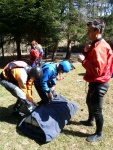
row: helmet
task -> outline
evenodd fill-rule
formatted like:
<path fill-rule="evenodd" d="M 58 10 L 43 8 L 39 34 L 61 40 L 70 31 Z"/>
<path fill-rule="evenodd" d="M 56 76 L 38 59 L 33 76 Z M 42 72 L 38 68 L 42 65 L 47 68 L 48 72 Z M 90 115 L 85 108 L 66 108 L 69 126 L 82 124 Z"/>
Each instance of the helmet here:
<path fill-rule="evenodd" d="M 34 66 L 36 67 L 32 67 L 29 72 L 29 76 L 32 77 L 36 78 L 34 79 L 38 79 L 42 78 L 43 74 L 42 68 L 38 66 Z"/>
<path fill-rule="evenodd" d="M 65 60 L 63 61 L 61 61 L 59 65 L 59 70 L 62 70 L 67 73 L 68 72 L 71 70 L 71 63 L 70 65 L 69 61 Z"/>

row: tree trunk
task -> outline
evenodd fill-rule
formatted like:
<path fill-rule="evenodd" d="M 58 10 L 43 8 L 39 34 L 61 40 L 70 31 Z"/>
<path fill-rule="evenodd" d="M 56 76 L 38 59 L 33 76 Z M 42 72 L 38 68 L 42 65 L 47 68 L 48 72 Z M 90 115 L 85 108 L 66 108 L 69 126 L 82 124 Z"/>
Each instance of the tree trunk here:
<path fill-rule="evenodd" d="M 48 52 L 48 42 L 45 42 L 45 57 L 47 60 Z"/>
<path fill-rule="evenodd" d="M 17 59 L 20 60 L 22 59 L 21 54 L 20 45 L 21 41 L 20 37 L 16 36 L 18 37 L 15 37 L 15 39 L 17 47 Z"/>
<path fill-rule="evenodd" d="M 68 39 L 67 50 L 66 56 L 65 59 L 70 59 L 71 55 L 71 39 Z"/>
<path fill-rule="evenodd" d="M 4 54 L 3 41 L 3 37 L 1 35 L 1 41 L 2 53 L 2 57 L 4 60 Z"/>
<path fill-rule="evenodd" d="M 45 48 L 45 57 L 47 60 L 48 52 L 48 48 Z"/>
<path fill-rule="evenodd" d="M 60 42 L 56 41 L 54 47 L 52 57 L 52 61 L 55 61 L 58 48 L 58 43 Z"/>

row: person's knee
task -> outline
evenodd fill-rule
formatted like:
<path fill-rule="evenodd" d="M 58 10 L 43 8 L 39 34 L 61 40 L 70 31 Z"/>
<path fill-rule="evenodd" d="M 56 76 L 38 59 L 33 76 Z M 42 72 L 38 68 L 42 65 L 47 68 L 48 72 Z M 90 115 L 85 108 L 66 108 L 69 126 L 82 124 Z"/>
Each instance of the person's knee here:
<path fill-rule="evenodd" d="M 96 120 L 100 119 L 102 116 L 102 108 L 97 108 L 97 109 L 93 111 L 93 113 L 95 117 Z"/>
<path fill-rule="evenodd" d="M 19 87 L 15 87 L 13 91 L 12 95 L 23 100 L 26 100 L 26 95 Z"/>
<path fill-rule="evenodd" d="M 12 83 L 6 80 L 2 80 L 0 83 L 2 86 L 12 94 L 14 90 L 16 87 L 17 86 Z"/>

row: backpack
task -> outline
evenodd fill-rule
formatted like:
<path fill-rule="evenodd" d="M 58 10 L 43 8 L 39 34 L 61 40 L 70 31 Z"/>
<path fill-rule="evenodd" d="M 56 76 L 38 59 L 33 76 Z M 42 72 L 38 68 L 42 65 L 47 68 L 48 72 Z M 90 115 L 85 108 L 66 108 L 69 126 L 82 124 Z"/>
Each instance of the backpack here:
<path fill-rule="evenodd" d="M 4 68 L 4 70 L 10 70 L 14 68 L 24 68 L 28 66 L 29 65 L 25 62 L 23 61 L 15 61 L 8 63 Z"/>
<path fill-rule="evenodd" d="M 18 83 L 17 80 L 14 78 L 14 76 L 12 75 L 12 69 L 14 69 L 14 68 L 24 68 L 26 70 L 26 68 L 29 65 L 25 62 L 24 61 L 14 61 L 7 64 L 7 65 L 4 67 L 4 71 L 3 72 L 5 72 L 5 75 L 6 77 L 5 77 L 9 82 L 12 82 L 13 84 L 18 85 Z M 4 75 L 3 75 L 3 79 L 4 79 Z M 2 73 L 3 74 L 3 73 Z"/>

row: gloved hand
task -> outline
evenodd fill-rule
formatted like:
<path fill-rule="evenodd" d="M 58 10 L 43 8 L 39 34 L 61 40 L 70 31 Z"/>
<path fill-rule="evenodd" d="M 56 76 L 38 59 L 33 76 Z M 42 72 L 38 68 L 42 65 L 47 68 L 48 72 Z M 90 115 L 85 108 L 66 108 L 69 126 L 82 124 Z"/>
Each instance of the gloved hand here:
<path fill-rule="evenodd" d="M 78 55 L 78 62 L 82 63 L 84 61 L 85 57 L 84 55 Z"/>
<path fill-rule="evenodd" d="M 50 100 L 54 99 L 53 98 L 53 93 L 52 95 L 51 90 L 48 94 L 49 101 Z"/>
<path fill-rule="evenodd" d="M 29 112 L 32 112 L 36 107 L 33 103 L 32 104 L 27 106 Z"/>
<path fill-rule="evenodd" d="M 32 103 L 37 107 L 38 106 L 40 105 L 38 104 L 37 103 L 33 101 Z"/>
<path fill-rule="evenodd" d="M 57 96 L 55 89 L 55 85 L 50 88 L 50 92 L 52 93 L 53 97 L 53 98 Z"/>
<path fill-rule="evenodd" d="M 51 90 L 51 94 L 52 92 L 53 97 L 57 97 L 56 91 L 55 90 Z"/>

